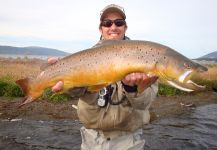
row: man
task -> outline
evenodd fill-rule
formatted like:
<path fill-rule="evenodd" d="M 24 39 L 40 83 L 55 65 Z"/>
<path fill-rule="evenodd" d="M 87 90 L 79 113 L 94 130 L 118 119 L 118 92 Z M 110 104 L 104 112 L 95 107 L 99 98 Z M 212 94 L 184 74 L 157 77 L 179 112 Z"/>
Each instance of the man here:
<path fill-rule="evenodd" d="M 80 89 L 80 97 L 78 103 L 78 116 L 84 127 L 81 128 L 82 143 L 81 148 L 83 150 L 109 150 L 144 149 L 145 142 L 142 129 L 143 125 L 148 123 L 150 119 L 150 115 L 148 110 L 153 100 L 155 99 L 158 88 L 156 81 L 158 77 L 154 76 L 149 76 L 143 73 L 132 73 L 128 75 L 121 81 L 104 88 L 96 93 L 91 93 L 84 89 Z M 126 17 L 123 7 L 112 4 L 104 8 L 101 13 L 100 20 L 99 30 L 101 34 L 101 39 L 96 46 L 103 43 L 106 40 L 129 40 L 129 38 L 125 36 L 126 31 L 128 27 L 126 23 Z M 60 81 L 51 89 L 54 91 L 58 91 L 62 89 L 64 85 L 64 83 Z M 145 90 L 138 94 L 137 88 Z M 54 63 L 55 59 L 50 59 L 49 62 Z"/>

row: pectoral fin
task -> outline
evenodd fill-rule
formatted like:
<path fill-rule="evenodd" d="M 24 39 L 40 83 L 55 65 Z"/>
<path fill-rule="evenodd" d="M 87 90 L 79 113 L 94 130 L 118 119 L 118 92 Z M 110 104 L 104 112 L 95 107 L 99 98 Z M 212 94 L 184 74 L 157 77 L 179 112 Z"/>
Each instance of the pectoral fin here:
<path fill-rule="evenodd" d="M 138 93 L 141 94 L 145 89 L 145 87 L 138 86 L 137 89 Z"/>
<path fill-rule="evenodd" d="M 69 91 L 65 92 L 70 95 L 70 96 L 74 98 L 79 97 L 80 97 L 85 94 L 85 92 L 87 88 L 85 87 L 74 87 L 76 88 L 71 88 L 67 90 Z"/>

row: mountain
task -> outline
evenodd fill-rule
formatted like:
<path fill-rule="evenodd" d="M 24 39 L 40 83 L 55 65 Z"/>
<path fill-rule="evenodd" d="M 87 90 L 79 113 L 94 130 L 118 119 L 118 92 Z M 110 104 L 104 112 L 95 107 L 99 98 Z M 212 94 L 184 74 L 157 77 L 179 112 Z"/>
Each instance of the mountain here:
<path fill-rule="evenodd" d="M 196 61 L 203 64 L 217 64 L 217 51 L 213 51 L 215 52 L 210 53 L 196 59 L 193 59 Z"/>
<path fill-rule="evenodd" d="M 21 47 L 5 46 L 0 46 L 0 54 L 17 55 L 37 55 L 54 56 L 65 56 L 69 54 L 69 53 L 64 52 L 60 50 L 50 48 L 38 47 Z"/>
<path fill-rule="evenodd" d="M 215 59 L 216 58 L 217 60 L 217 51 L 214 51 L 214 52 L 207 54 L 199 58 L 206 58 Z"/>

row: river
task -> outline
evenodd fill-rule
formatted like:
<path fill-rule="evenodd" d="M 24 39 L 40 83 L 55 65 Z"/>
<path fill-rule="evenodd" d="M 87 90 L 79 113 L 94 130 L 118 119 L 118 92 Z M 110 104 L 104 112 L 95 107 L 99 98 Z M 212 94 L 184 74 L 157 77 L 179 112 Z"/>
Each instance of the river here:
<path fill-rule="evenodd" d="M 151 150 L 168 150 L 166 149 L 181 150 L 186 149 L 192 150 L 217 149 L 217 104 L 209 104 L 201 106 L 190 108 L 185 112 L 180 115 L 172 115 L 168 117 L 158 119 L 154 121 L 148 125 L 144 126 L 144 134 L 146 141 L 146 149 Z M 82 125 L 78 121 L 64 120 L 66 121 L 58 120 L 54 121 L 50 121 L 22 119 L 15 119 L 11 120 L 3 119 L 0 122 L 0 149 L 3 150 L 48 150 L 75 150 L 80 149 L 81 139 L 79 129 Z"/>

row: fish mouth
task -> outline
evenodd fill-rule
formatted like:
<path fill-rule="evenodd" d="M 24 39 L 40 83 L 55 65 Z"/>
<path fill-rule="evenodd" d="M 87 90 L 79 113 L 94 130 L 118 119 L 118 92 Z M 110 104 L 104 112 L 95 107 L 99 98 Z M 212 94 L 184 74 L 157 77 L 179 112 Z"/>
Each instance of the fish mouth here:
<path fill-rule="evenodd" d="M 167 83 L 170 85 L 183 91 L 190 92 L 197 91 L 201 91 L 205 89 L 205 86 L 202 86 L 195 83 L 191 80 L 190 79 L 193 73 L 193 71 L 191 70 L 189 70 L 185 72 L 181 75 L 180 76 L 177 81 L 175 80 L 167 80 Z"/>
<path fill-rule="evenodd" d="M 182 83 L 186 82 L 186 80 L 190 78 L 193 71 L 191 70 L 189 70 L 185 72 L 179 77 L 178 81 Z"/>

